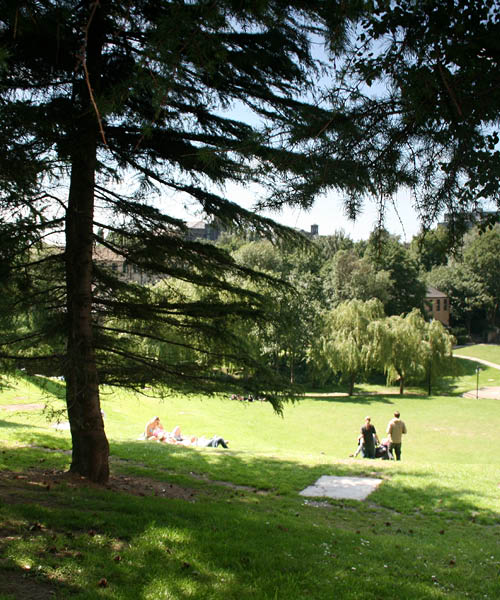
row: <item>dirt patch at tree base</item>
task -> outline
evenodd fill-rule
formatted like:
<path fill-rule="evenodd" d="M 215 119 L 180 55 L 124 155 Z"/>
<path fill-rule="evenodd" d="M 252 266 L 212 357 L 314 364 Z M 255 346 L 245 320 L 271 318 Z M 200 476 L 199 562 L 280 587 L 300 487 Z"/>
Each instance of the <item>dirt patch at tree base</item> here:
<path fill-rule="evenodd" d="M 35 576 L 28 571 L 8 570 L 2 570 L 2 577 L 1 590 L 2 594 L 10 595 L 17 600 L 54 600 L 57 596 L 57 592 L 58 586 L 52 585 Z"/>
<path fill-rule="evenodd" d="M 63 484 L 70 487 L 90 488 L 131 494 L 138 496 L 157 496 L 167 498 L 183 499 L 192 502 L 199 492 L 195 489 L 185 488 L 177 485 L 148 478 L 115 475 L 111 475 L 108 482 L 104 485 L 94 484 L 84 477 L 65 471 L 29 469 L 21 473 L 17 472 L 4 471 L 0 472 L 0 499 L 8 503 L 22 503 L 28 501 L 33 501 L 33 494 L 39 492 L 48 492 Z M 38 496 L 36 502 L 41 504 L 50 503 L 50 499 Z"/>

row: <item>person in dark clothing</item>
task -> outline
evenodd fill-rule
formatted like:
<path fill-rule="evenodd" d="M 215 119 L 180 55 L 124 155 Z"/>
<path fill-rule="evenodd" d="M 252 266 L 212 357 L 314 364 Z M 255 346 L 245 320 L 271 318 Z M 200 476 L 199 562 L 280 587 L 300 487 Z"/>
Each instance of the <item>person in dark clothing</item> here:
<path fill-rule="evenodd" d="M 221 446 L 224 448 L 228 448 L 229 442 L 222 437 L 218 436 L 214 436 L 209 439 L 204 436 L 199 437 L 192 445 L 203 447 L 216 447 Z"/>
<path fill-rule="evenodd" d="M 218 447 L 219 445 L 223 447 L 224 448 L 228 448 L 228 444 L 226 440 L 222 437 L 214 436 L 209 442 L 207 445 L 209 447 Z"/>
<path fill-rule="evenodd" d="M 371 417 L 367 416 L 365 419 L 365 425 L 361 429 L 361 434 L 363 437 L 363 456 L 366 458 L 375 458 L 375 451 L 376 445 L 380 443 L 374 426 L 371 422 Z"/>

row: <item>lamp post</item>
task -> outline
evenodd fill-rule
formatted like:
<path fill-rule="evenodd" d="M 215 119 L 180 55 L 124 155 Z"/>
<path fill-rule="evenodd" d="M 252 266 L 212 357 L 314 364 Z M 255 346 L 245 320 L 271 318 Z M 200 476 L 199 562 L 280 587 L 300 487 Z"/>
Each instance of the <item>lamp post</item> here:
<path fill-rule="evenodd" d="M 476 399 L 478 399 L 479 383 L 479 375 L 480 369 L 478 365 L 476 368 Z"/>

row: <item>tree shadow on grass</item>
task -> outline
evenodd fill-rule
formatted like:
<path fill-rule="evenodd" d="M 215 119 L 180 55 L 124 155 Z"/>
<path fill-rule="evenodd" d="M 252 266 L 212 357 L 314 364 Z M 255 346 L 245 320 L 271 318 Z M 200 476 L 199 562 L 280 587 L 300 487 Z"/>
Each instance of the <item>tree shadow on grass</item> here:
<path fill-rule="evenodd" d="M 416 398 L 424 400 L 430 398 L 426 395 L 422 394 L 417 394 L 413 392 L 406 393 L 402 395 L 398 394 L 370 393 L 361 393 L 350 396 L 316 396 L 313 393 L 307 396 L 307 400 L 326 402 L 330 403 L 345 404 L 371 405 L 376 403 L 392 405 L 397 405 L 406 398 Z"/>
<path fill-rule="evenodd" d="M 420 598 L 435 598 L 435 582 L 421 574 L 415 556 L 431 556 L 443 544 L 442 519 L 429 511 L 424 534 L 408 532 L 415 527 L 414 513 L 441 501 L 449 511 L 464 515 L 478 510 L 467 497 L 474 492 L 464 480 L 452 489 L 440 485 L 429 473 L 411 472 L 412 478 L 422 478 L 423 486 L 406 485 L 403 478 L 389 479 L 370 498 L 370 503 L 327 501 L 328 510 L 307 505 L 297 493 L 322 475 L 380 475 L 385 471 L 368 462 L 359 467 L 352 464 L 308 465 L 249 454 L 206 449 L 201 450 L 141 442 L 113 442 L 114 455 L 125 460 L 121 470 L 139 468 L 167 484 L 173 481 L 191 482 L 195 492 L 192 500 L 120 493 L 94 486 L 34 490 L 38 497 L 25 503 L 19 496 L 4 503 L 0 517 L 4 524 L 15 523 L 19 538 L 6 543 L 10 556 L 19 555 L 41 567 L 42 573 L 57 567 L 60 573 L 72 573 L 81 586 L 73 584 L 73 598 L 97 597 L 100 581 L 105 578 L 111 596 L 126 599 L 149 597 L 202 598 L 266 598 L 279 597 L 302 598 L 350 598 L 373 597 L 373 579 L 364 575 L 377 573 L 377 589 L 404 599 L 414 598 L 417 585 Z M 479 563 L 480 555 L 468 539 L 454 539 L 453 553 L 468 555 L 467 565 Z M 380 517 L 380 507 L 394 511 L 400 533 L 388 529 L 386 512 Z M 365 563 L 360 559 L 360 536 L 370 544 L 370 560 Z M 398 578 L 387 577 L 383 562 L 395 561 Z M 215 479 L 249 486 L 247 490 L 216 486 Z M 408 551 L 408 562 L 404 564 L 401 551 L 389 551 L 399 539 Z M 437 577 L 446 577 L 445 569 L 435 565 Z M 481 552 L 488 554 L 488 540 L 481 540 Z M 485 516 L 498 519 L 498 512 L 483 510 Z M 471 590 L 467 587 L 455 589 L 457 594 Z M 259 495 L 255 489 L 265 489 L 270 493 Z M 35 450 L 24 448 L 26 455 Z"/>
<path fill-rule="evenodd" d="M 8 429 L 12 428 L 17 429 L 35 429 L 35 426 L 23 423 L 21 423 L 10 421 L 5 421 L 1 419 L 0 420 L 0 428 L 4 428 Z"/>
<path fill-rule="evenodd" d="M 452 375 L 440 378 L 437 382 L 433 384 L 432 389 L 434 395 L 460 396 L 469 389 L 464 389 L 464 383 L 462 378 L 467 377 L 471 378 L 470 390 L 476 388 L 476 380 L 477 368 L 479 367 L 481 371 L 484 371 L 487 367 L 473 361 L 465 359 L 461 359 L 457 355 L 455 358 L 456 372 Z"/>
<path fill-rule="evenodd" d="M 18 373 L 18 378 L 33 385 L 46 394 L 52 395 L 61 400 L 65 400 L 66 394 L 66 386 L 64 381 L 43 376 L 31 375 L 20 373 Z"/>
<path fill-rule="evenodd" d="M 307 395 L 307 400 L 341 404 L 362 404 L 360 405 L 368 404 L 372 402 L 389 403 L 389 396 L 386 397 L 382 395 L 355 394 L 351 396 L 338 396 L 333 394 L 329 395 L 323 395 L 311 393 Z"/>
<path fill-rule="evenodd" d="M 2 571 L 2 598 L 8 598 L 14 600 L 24 599 L 27 600 L 52 600 L 58 597 L 70 598 L 79 591 L 76 587 L 68 585 L 62 585 L 53 580 L 47 582 L 26 568 L 12 565 L 12 568 Z"/>

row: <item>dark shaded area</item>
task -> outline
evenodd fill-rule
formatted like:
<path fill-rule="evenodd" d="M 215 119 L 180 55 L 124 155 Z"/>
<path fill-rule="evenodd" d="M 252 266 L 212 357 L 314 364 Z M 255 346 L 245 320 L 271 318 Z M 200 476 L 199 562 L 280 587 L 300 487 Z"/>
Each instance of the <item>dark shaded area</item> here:
<path fill-rule="evenodd" d="M 400 480 L 386 480 L 381 489 L 370 496 L 369 504 L 337 500 L 324 501 L 328 509 L 315 508 L 304 503 L 298 492 L 322 475 L 353 475 L 353 465 L 341 464 L 310 467 L 291 462 L 220 451 L 216 465 L 188 448 L 157 446 L 158 455 L 164 458 L 163 467 L 144 465 L 138 460 L 145 442 L 113 443 L 113 456 L 129 459 L 112 465 L 110 486 L 97 486 L 86 482 L 53 484 L 50 470 L 46 471 L 46 485 L 29 485 L 27 480 L 15 479 L 16 491 L 8 497 L 8 487 L 3 490 L 1 517 L 4 524 L 17 523 L 13 538 L 30 540 L 37 535 L 40 551 L 35 560 L 45 569 L 47 565 L 74 566 L 81 570 L 87 584 L 85 589 L 57 588 L 57 598 L 82 597 L 95 587 L 97 593 L 100 578 L 105 574 L 110 586 L 119 585 L 122 595 L 127 586 L 143 594 L 158 573 L 175 575 L 175 583 L 169 584 L 169 593 L 180 600 L 193 597 L 192 585 L 201 593 L 202 588 L 213 594 L 216 588 L 221 597 L 232 597 L 231 583 L 222 584 L 219 578 L 221 570 L 244 587 L 248 585 L 255 597 L 271 597 L 271 587 L 284 580 L 281 576 L 295 570 L 298 578 L 310 568 L 309 554 L 317 553 L 317 545 L 331 539 L 331 530 L 341 541 L 344 555 L 332 561 L 329 570 L 340 578 L 352 561 L 359 560 L 359 536 L 369 537 L 373 556 L 390 560 L 388 545 L 401 544 L 423 555 L 429 555 L 444 541 L 441 531 L 444 515 L 450 528 L 455 517 L 462 521 L 465 514 L 477 515 L 477 507 L 464 497 L 475 492 L 464 484 L 451 489 L 434 484 L 431 475 L 415 472 L 413 476 L 429 482 L 417 488 L 405 486 Z M 400 598 L 411 598 L 412 586 L 419 584 L 420 598 L 434 597 L 434 583 L 409 567 L 408 572 L 396 580 Z M 153 527 L 159 527 L 164 538 L 145 553 L 136 547 L 135 540 Z M 96 569 L 94 537 L 100 535 L 115 541 L 104 552 L 105 562 L 102 569 Z M 400 504 L 405 506 L 405 514 L 391 513 L 390 521 L 403 519 L 405 525 L 397 530 L 387 523 L 387 511 L 393 511 Z M 284 558 L 295 552 L 297 539 L 303 540 L 303 562 L 288 562 Z M 271 566 L 253 549 L 264 543 L 274 557 Z M 357 593 L 370 597 L 373 583 L 357 579 Z M 238 479 L 225 486 L 216 483 L 230 469 L 239 474 Z M 300 589 L 304 596 L 317 597 L 325 593 L 319 577 L 317 589 Z M 310 520 L 311 510 L 324 526 L 311 535 Z M 134 491 L 113 489 L 114 482 L 128 479 L 129 487 L 139 485 Z M 24 448 L 19 450 L 25 462 L 31 453 L 34 463 L 40 454 L 36 449 Z M 0 565 L 0 575 L 15 572 L 14 583 L 21 572 L 4 563 Z M 480 519 L 500 520 L 499 512 L 482 510 Z M 470 551 L 465 538 L 452 549 L 457 554 Z M 259 491 L 259 481 L 276 481 L 276 488 Z M 344 519 L 346 508 L 358 511 L 356 520 L 351 523 Z M 36 580 L 42 594 L 51 589 L 42 576 Z M 353 598 L 347 587 L 343 592 L 340 581 L 336 597 Z M 356 475 L 380 476 L 368 465 Z M 161 485 L 148 488 L 138 473 Z M 185 490 L 185 496 L 169 494 L 170 486 Z M 273 581 L 259 575 L 275 569 Z M 438 500 L 443 508 L 438 516 L 432 510 Z M 471 515 L 470 527 L 479 526 Z M 10 541 L 3 541 L 2 550 L 8 548 Z M 210 509 L 210 523 L 206 523 L 208 505 Z M 421 522 L 422 513 L 426 517 L 425 530 Z M 248 483 L 248 489 L 233 485 Z M 46 598 L 33 595 L 16 598 Z M 115 561 L 118 551 L 122 561 Z"/>
<path fill-rule="evenodd" d="M 356 404 L 361 405 L 377 403 L 386 404 L 391 404 L 395 403 L 395 399 L 401 398 L 399 396 L 376 394 L 371 395 L 364 393 L 358 396 L 355 392 L 353 396 L 317 395 L 319 396 L 311 395 L 306 396 L 308 400 L 342 404 Z"/>
<path fill-rule="evenodd" d="M 29 570 L 20 568 L 16 568 L 11 570 L 1 569 L 1 589 L 2 597 L 12 598 L 14 600 L 54 600 L 54 598 L 66 598 L 78 592 L 77 588 L 65 585 L 59 585 L 53 582 L 46 581 L 34 572 L 33 573 Z"/>
<path fill-rule="evenodd" d="M 433 393 L 436 395 L 444 395 L 453 396 L 462 392 L 457 392 L 457 377 L 469 376 L 473 376 L 476 374 L 476 370 L 479 365 L 480 364 L 466 359 L 462 359 L 458 356 L 454 356 L 455 360 L 454 363 L 456 367 L 456 372 L 452 375 L 440 379 L 433 384 Z M 462 386 L 460 388 L 462 391 Z"/>
<path fill-rule="evenodd" d="M 7 421 L 0 419 L 0 428 L 12 428 L 16 429 L 21 428 L 25 429 L 27 428 L 32 429 L 36 429 L 36 427 L 34 426 L 22 423 Z"/>

